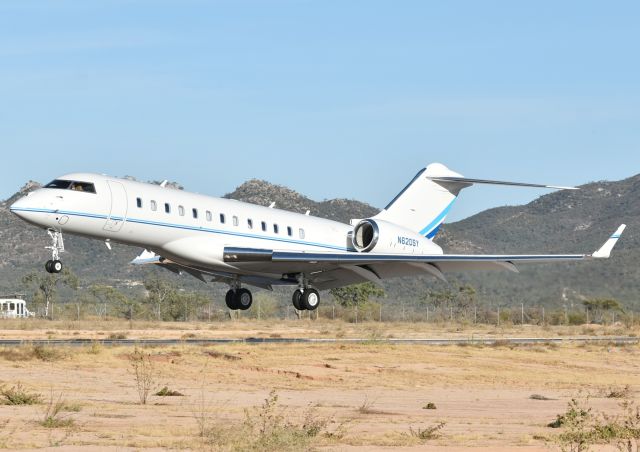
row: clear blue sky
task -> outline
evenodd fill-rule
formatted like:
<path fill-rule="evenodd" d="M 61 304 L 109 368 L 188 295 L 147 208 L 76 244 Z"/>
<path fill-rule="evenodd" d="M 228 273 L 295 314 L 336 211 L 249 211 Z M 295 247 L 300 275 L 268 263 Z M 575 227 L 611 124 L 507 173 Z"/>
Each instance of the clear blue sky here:
<path fill-rule="evenodd" d="M 227 193 L 251 177 L 286 185 L 316 199 L 350 197 L 383 207 L 422 166 L 437 160 L 467 176 L 560 184 L 579 184 L 594 180 L 626 178 L 640 171 L 640 2 L 544 1 L 329 1 L 49 0 L 1 0 L 0 5 L 0 148 L 3 158 L 0 198 L 13 194 L 28 178 L 44 182 L 62 173 L 83 170 L 148 179 L 175 179 L 191 190 L 214 195 Z M 456 219 L 491 206 L 527 202 L 543 192 L 518 189 L 474 187 L 467 191 L 451 215 Z"/>

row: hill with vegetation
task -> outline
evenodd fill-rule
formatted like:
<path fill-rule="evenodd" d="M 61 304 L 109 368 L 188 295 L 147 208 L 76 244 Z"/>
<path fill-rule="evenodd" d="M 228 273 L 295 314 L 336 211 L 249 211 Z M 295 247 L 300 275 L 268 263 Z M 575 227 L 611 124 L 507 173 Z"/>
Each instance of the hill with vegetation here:
<path fill-rule="evenodd" d="M 476 288 L 479 300 L 490 304 L 513 305 L 523 302 L 556 306 L 593 297 L 613 297 L 640 308 L 640 270 L 637 264 L 640 257 L 640 238 L 636 232 L 640 224 L 640 175 L 614 183 L 605 181 L 586 184 L 576 191 L 560 191 L 545 195 L 526 205 L 501 207 L 487 210 L 461 221 L 445 225 L 436 240 L 447 252 L 468 253 L 542 253 L 590 252 L 598 248 L 621 222 L 629 225 L 611 260 L 582 263 L 521 266 L 519 275 L 508 272 L 488 272 L 451 275 L 450 279 L 454 284 L 470 284 Z M 26 224 L 8 211 L 13 200 L 40 186 L 31 180 L 14 195 L 0 204 L 0 292 L 22 290 L 21 278 L 28 273 L 42 270 L 48 253 L 44 248 L 49 242 L 43 230 Z M 69 235 L 65 237 L 65 262 L 81 279 L 86 286 L 95 281 L 122 287 L 136 286 L 152 269 L 127 265 L 141 250 L 115 243 L 111 252 L 102 242 Z M 275 202 L 277 208 L 303 213 L 310 209 L 312 215 L 344 222 L 352 218 L 366 218 L 380 210 L 360 201 L 344 199 L 314 201 L 289 188 L 254 179 L 243 184 L 224 197 L 265 205 Z M 444 290 L 445 285 L 427 277 L 403 278 L 385 282 L 389 303 L 402 299 L 411 302 L 424 295 L 429 289 Z M 186 275 L 176 280 L 183 286 L 204 291 L 212 290 L 217 297 L 227 288 L 221 285 L 206 285 Z M 160 272 L 167 277 L 176 278 L 167 272 Z"/>

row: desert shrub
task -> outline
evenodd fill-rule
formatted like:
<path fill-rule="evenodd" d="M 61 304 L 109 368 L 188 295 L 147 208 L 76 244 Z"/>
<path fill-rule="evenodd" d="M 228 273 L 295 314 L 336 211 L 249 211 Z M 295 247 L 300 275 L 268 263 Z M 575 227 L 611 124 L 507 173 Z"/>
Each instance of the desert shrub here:
<path fill-rule="evenodd" d="M 358 413 L 366 415 L 377 414 L 390 414 L 390 413 L 379 409 L 373 408 L 374 401 L 370 401 L 366 396 L 362 403 L 357 409 Z"/>
<path fill-rule="evenodd" d="M 142 351 L 136 347 L 133 353 L 129 357 L 131 372 L 134 377 L 135 386 L 138 394 L 140 404 L 145 405 L 148 399 L 149 394 L 155 382 L 155 370 L 149 354 Z"/>
<path fill-rule="evenodd" d="M 629 385 L 625 385 L 624 387 L 612 387 L 608 388 L 605 392 L 605 398 L 618 398 L 620 399 L 627 398 L 631 395 L 631 390 Z"/>
<path fill-rule="evenodd" d="M 86 352 L 93 355 L 97 355 L 99 354 L 103 351 L 103 347 L 100 343 L 96 341 L 92 341 L 90 346 L 86 348 Z"/>
<path fill-rule="evenodd" d="M 39 424 L 46 428 L 57 428 L 73 426 L 75 422 L 73 418 L 69 417 L 68 412 L 73 410 L 69 409 L 69 404 L 63 398 L 63 394 L 61 393 L 56 397 L 52 388 L 51 394 L 44 411 L 43 416 Z"/>
<path fill-rule="evenodd" d="M 56 361 L 65 357 L 65 354 L 58 349 L 50 346 L 46 346 L 41 344 L 37 344 L 33 346 L 33 353 L 34 357 L 42 361 L 49 362 Z"/>
<path fill-rule="evenodd" d="M 164 386 L 164 387 L 159 390 L 159 391 L 154 394 L 157 396 L 163 396 L 161 397 L 170 396 L 184 396 L 184 394 L 183 394 L 178 391 L 169 389 L 168 386 Z"/>
<path fill-rule="evenodd" d="M 540 394 L 532 394 L 529 398 L 529 399 L 534 400 L 539 400 L 544 401 L 555 400 L 553 399 Z"/>
<path fill-rule="evenodd" d="M 295 418 L 302 420 L 297 422 L 291 420 L 287 417 L 285 409 L 279 406 L 276 391 L 272 391 L 260 407 L 245 410 L 244 419 L 241 425 L 224 426 L 219 424 L 208 429 L 205 434 L 211 446 L 225 450 L 251 451 L 258 450 L 267 452 L 272 451 L 294 451 L 307 450 L 315 439 L 324 434 L 328 437 L 333 435 L 325 430 L 330 419 L 318 416 L 317 412 L 311 407 L 303 416 Z"/>
<path fill-rule="evenodd" d="M 436 404 L 432 402 L 428 402 L 427 404 L 423 406 L 423 410 L 424 409 L 434 410 L 437 409 Z"/>
<path fill-rule="evenodd" d="M 123 332 L 113 332 L 108 335 L 108 339 L 113 340 L 122 340 L 127 339 L 127 334 Z"/>
<path fill-rule="evenodd" d="M 441 421 L 425 428 L 418 428 L 414 430 L 410 425 L 409 431 L 409 435 L 422 441 L 426 441 L 430 440 L 435 439 L 441 436 L 441 430 L 445 427 L 446 423 Z"/>
<path fill-rule="evenodd" d="M 583 312 L 569 312 L 567 316 L 569 326 L 570 325 L 582 325 L 586 323 L 586 314 Z"/>
<path fill-rule="evenodd" d="M 18 383 L 10 388 L 0 386 L 0 404 L 5 405 L 30 405 L 42 403 L 42 398 L 40 394 L 28 391 L 23 387 L 21 383 Z"/>
<path fill-rule="evenodd" d="M 589 450 L 592 445 L 608 444 L 616 446 L 619 450 L 638 451 L 640 446 L 640 408 L 633 402 L 626 399 L 621 402 L 622 414 L 614 415 L 609 415 L 603 412 L 596 413 L 588 406 L 588 402 L 574 398 L 569 403 L 566 412 L 558 416 L 554 422 L 550 423 L 548 427 L 562 428 L 563 432 L 553 437 L 552 441 L 564 451 L 578 452 Z"/>

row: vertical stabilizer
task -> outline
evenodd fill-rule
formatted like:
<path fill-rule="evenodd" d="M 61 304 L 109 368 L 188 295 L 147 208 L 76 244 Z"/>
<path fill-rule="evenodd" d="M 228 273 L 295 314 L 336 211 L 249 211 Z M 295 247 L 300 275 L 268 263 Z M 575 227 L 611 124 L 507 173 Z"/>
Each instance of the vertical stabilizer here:
<path fill-rule="evenodd" d="M 429 165 L 418 173 L 410 183 L 378 214 L 374 218 L 384 220 L 404 227 L 428 238 L 433 238 L 436 234 L 456 199 L 460 190 L 472 184 L 463 182 L 437 182 L 431 179 L 440 177 L 463 178 L 460 174 L 452 171 L 442 164 L 434 163 Z"/>

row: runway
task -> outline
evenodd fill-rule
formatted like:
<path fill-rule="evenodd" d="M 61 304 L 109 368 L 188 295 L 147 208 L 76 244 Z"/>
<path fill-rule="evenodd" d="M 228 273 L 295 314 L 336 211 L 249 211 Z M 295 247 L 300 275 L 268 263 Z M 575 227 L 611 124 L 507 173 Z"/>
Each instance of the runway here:
<path fill-rule="evenodd" d="M 580 336 L 568 337 L 518 338 L 485 338 L 481 337 L 459 338 L 345 338 L 261 338 L 257 337 L 237 338 L 197 338 L 175 339 L 61 339 L 0 339 L 0 346 L 40 345 L 55 346 L 82 346 L 96 343 L 107 346 L 158 346 L 181 345 L 209 345 L 237 343 L 254 344 L 346 344 L 383 344 L 439 346 L 462 345 L 520 345 L 543 344 L 596 343 L 618 345 L 636 344 L 640 343 L 640 338 L 628 336 L 600 336 L 596 337 Z"/>

